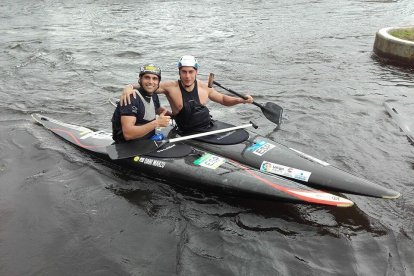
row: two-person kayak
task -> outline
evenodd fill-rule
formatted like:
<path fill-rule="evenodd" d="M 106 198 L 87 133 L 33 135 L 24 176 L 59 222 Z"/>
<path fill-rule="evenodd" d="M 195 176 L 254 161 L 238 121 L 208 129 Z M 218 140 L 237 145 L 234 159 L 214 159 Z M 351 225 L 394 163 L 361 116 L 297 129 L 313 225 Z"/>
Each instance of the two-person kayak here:
<path fill-rule="evenodd" d="M 220 155 L 248 166 L 267 174 L 278 176 L 312 187 L 332 191 L 382 198 L 398 198 L 400 193 L 333 166 L 328 163 L 310 155 L 293 148 L 288 147 L 259 135 L 253 135 L 244 129 L 247 125 L 237 127 L 218 121 L 214 121 L 214 125 L 208 132 L 203 134 L 197 133 L 190 133 L 180 136 L 178 132 L 171 134 L 175 138 L 171 138 L 158 144 L 151 141 L 140 141 L 135 144 L 120 145 L 120 149 L 116 149 L 116 154 L 111 154 L 113 145 L 109 149 L 110 156 L 115 155 L 117 159 L 119 156 L 130 157 L 136 155 L 141 155 L 155 150 L 162 145 L 169 141 L 175 141 L 181 139 L 185 139 L 185 143 L 199 150 L 203 150 L 215 154 Z M 200 137 L 196 136 L 204 135 Z"/>
<path fill-rule="evenodd" d="M 281 200 L 292 202 L 317 204 L 341 207 L 353 206 L 353 202 L 345 198 L 319 190 L 291 180 L 259 170 L 226 156 L 204 150 L 186 143 L 168 143 L 155 151 L 145 155 L 115 160 L 110 159 L 107 152 L 107 147 L 113 145 L 112 134 L 102 130 L 98 131 L 81 126 L 66 123 L 38 114 L 31 115 L 35 121 L 64 140 L 99 158 L 106 160 L 152 178 L 188 183 L 201 188 L 243 196 Z"/>
<path fill-rule="evenodd" d="M 320 189 L 345 193 L 368 196 L 389 199 L 394 199 L 399 197 L 400 193 L 351 173 L 340 169 L 324 161 L 296 149 L 288 147 L 259 135 L 254 135 L 243 128 L 238 129 L 232 125 L 218 121 L 214 121 L 214 127 L 208 131 L 213 132 L 225 129 L 235 129 L 228 132 L 214 134 L 193 139 L 185 140 L 186 144 L 192 145 L 193 147 L 226 157 L 256 169 L 267 174 L 277 175 L 308 186 Z M 134 155 L 135 148 L 127 148 L 131 156 Z M 111 105 L 117 105 L 117 99 L 110 99 Z M 171 136 L 180 136 L 177 133 Z M 185 135 L 192 136 L 191 133 Z"/>

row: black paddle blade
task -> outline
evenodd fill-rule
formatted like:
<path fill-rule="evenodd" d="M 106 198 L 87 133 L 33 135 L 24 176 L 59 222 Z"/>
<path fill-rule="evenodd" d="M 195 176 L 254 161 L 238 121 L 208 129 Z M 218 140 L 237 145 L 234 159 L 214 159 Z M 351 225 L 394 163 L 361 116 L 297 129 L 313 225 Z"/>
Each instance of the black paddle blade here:
<path fill-rule="evenodd" d="M 283 108 L 280 106 L 276 104 L 271 102 L 268 102 L 263 106 L 264 105 L 260 105 L 260 107 L 262 111 L 266 118 L 279 126 L 282 122 L 282 120 Z"/>
<path fill-rule="evenodd" d="M 113 144 L 106 147 L 107 152 L 109 156 L 112 160 L 129 158 L 130 157 L 144 155 L 148 153 L 156 151 L 162 144 L 158 144 L 152 140 L 136 140 L 132 141 L 118 144 Z"/>

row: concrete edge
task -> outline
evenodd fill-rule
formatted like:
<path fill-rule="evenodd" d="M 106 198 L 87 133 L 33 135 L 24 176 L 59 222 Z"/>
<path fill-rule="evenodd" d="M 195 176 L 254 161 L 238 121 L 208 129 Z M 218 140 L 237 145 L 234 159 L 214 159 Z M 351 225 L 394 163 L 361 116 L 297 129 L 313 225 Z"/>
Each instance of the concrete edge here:
<path fill-rule="evenodd" d="M 414 46 L 414 42 L 412 41 L 404 40 L 396 37 L 389 34 L 389 32 L 394 30 L 409 29 L 414 29 L 414 26 L 402 26 L 400 27 L 390 27 L 384 28 L 379 30 L 378 33 L 384 37 L 385 39 L 390 40 L 404 44 L 410 45 Z"/>
<path fill-rule="evenodd" d="M 402 39 L 392 36 L 389 32 L 393 30 L 410 29 L 414 29 L 414 26 L 409 26 L 389 27 L 380 29 L 376 34 L 373 50 L 375 54 L 379 57 L 395 63 L 404 65 L 405 66 L 414 67 L 414 42 Z"/>

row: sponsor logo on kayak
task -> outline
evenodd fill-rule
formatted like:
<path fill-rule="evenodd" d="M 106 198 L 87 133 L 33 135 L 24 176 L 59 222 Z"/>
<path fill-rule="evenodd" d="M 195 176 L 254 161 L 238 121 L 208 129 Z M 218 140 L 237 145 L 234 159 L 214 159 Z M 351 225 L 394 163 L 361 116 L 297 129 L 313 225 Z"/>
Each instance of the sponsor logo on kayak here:
<path fill-rule="evenodd" d="M 221 157 L 210 154 L 205 154 L 193 162 L 195 163 L 193 164 L 197 165 L 212 169 L 216 169 L 226 162 L 226 159 Z"/>
<path fill-rule="evenodd" d="M 221 136 L 216 138 L 216 140 L 222 140 L 222 139 L 227 137 L 233 134 L 234 133 L 236 132 L 234 131 L 230 131 L 232 132 L 229 132 Z"/>
<path fill-rule="evenodd" d="M 288 167 L 283 165 L 272 163 L 267 161 L 263 161 L 260 167 L 260 171 L 279 175 L 302 181 L 308 182 L 311 172 L 301 170 L 294 168 Z"/>
<path fill-rule="evenodd" d="M 175 147 L 175 144 L 173 144 L 165 148 L 157 150 L 156 152 L 160 153 L 161 152 L 168 150 Z"/>
<path fill-rule="evenodd" d="M 136 156 L 133 160 L 136 162 L 142 163 L 146 165 L 154 166 L 155 167 L 164 168 L 166 164 L 166 162 L 159 160 L 157 160 L 149 158 Z"/>
<path fill-rule="evenodd" d="M 276 146 L 273 144 L 258 140 L 259 141 L 257 141 L 249 147 L 248 146 L 247 151 L 253 151 L 251 152 L 257 155 L 262 156 L 267 152 Z"/>
<path fill-rule="evenodd" d="M 345 207 L 352 206 L 353 202 L 347 199 L 328 193 L 320 191 L 308 191 L 288 190 L 291 192 L 295 194 L 309 198 L 314 198 L 312 199 L 330 202 L 339 204 Z"/>

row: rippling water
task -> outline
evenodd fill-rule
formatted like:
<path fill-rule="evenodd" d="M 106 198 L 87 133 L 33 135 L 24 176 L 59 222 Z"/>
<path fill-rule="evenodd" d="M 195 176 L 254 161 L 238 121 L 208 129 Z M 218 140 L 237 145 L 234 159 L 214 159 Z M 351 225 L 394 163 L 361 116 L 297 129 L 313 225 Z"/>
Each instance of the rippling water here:
<path fill-rule="evenodd" d="M 0 275 L 356 275 L 414 275 L 413 226 L 414 202 L 413 198 L 414 148 L 385 111 L 383 101 L 395 101 L 404 106 L 405 113 L 414 117 L 413 71 L 383 64 L 371 55 L 376 31 L 383 27 L 414 24 L 414 2 L 409 0 L 333 1 L 253 1 L 123 1 L 115 4 L 110 1 L 5 1 L 0 2 L 0 77 Z M 201 64 L 201 80 L 214 71 L 217 81 L 234 90 L 251 93 L 258 102 L 273 101 L 284 107 L 285 113 L 282 127 L 276 131 L 255 106 L 242 106 L 226 108 L 210 103 L 214 116 L 238 124 L 254 119 L 260 126 L 257 132 L 401 192 L 403 197 L 395 201 L 345 195 L 356 203 L 355 207 L 343 209 L 250 200 L 203 193 L 193 189 L 147 179 L 138 175 L 129 175 L 89 157 L 32 123 L 29 114 L 40 112 L 65 121 L 109 130 L 112 111 L 107 98 L 119 95 L 123 85 L 135 81 L 139 65 L 148 62 L 158 63 L 163 69 L 163 79 L 177 79 L 176 61 L 183 54 L 196 54 Z"/>

